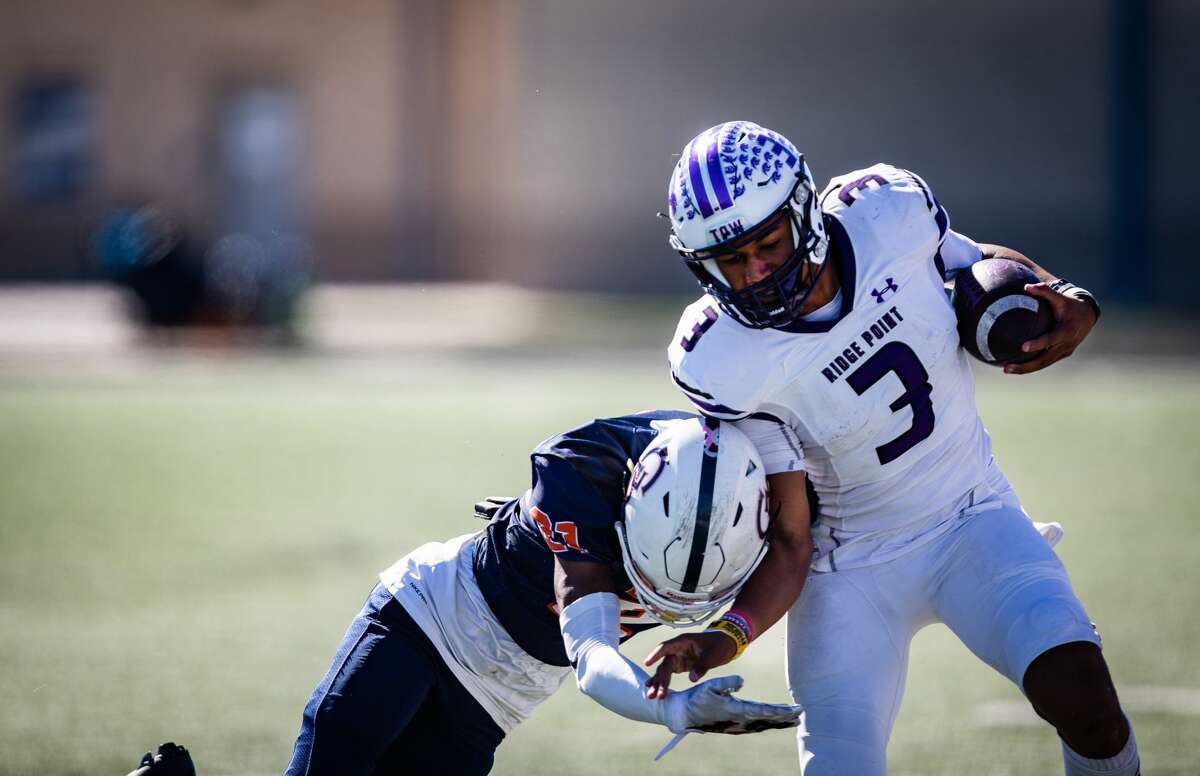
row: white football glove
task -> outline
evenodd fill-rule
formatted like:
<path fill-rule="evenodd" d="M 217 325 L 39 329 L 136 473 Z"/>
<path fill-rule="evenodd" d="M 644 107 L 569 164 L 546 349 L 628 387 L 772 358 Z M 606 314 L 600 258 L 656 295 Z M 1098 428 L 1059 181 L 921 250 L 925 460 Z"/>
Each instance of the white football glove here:
<path fill-rule="evenodd" d="M 740 689 L 744 683 L 742 677 L 734 675 L 708 680 L 685 690 L 673 692 L 666 698 L 668 727 L 677 735 L 654 758 L 659 760 L 690 732 L 709 732 L 736 735 L 761 732 L 765 730 L 796 727 L 802 723 L 802 707 L 788 704 L 770 704 L 744 700 L 733 697 L 732 693 Z"/>

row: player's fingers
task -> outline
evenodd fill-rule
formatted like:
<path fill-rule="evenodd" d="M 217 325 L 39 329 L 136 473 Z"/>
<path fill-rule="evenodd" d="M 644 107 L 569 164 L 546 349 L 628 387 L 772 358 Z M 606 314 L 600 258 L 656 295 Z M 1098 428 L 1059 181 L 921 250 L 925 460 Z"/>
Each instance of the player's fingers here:
<path fill-rule="evenodd" d="M 1027 352 L 1066 346 L 1075 347 L 1085 338 L 1090 328 L 1086 324 L 1080 323 L 1077 317 L 1078 313 L 1073 311 L 1065 317 L 1059 320 L 1053 328 L 1041 336 L 1023 343 L 1022 349 Z"/>
<path fill-rule="evenodd" d="M 726 664 L 728 660 L 722 659 L 719 655 L 715 655 L 710 651 L 705 651 L 690 661 L 690 669 L 689 677 L 693 682 L 697 681 L 707 674 L 709 670 Z"/>
<path fill-rule="evenodd" d="M 728 675 L 726 676 L 718 677 L 705 683 L 706 689 L 714 693 L 724 695 L 728 695 L 741 689 L 744 684 L 744 679 L 739 675 Z M 747 703 L 744 701 L 734 699 L 738 703 Z"/>
<path fill-rule="evenodd" d="M 694 683 L 699 682 L 707 673 L 710 667 L 702 662 L 696 661 L 692 661 L 688 667 L 688 676 L 690 681 Z"/>
<path fill-rule="evenodd" d="M 1073 335 L 1071 330 L 1063 326 L 1056 326 L 1049 331 L 1022 344 L 1022 351 L 1028 353 L 1042 351 L 1061 346 L 1071 340 Z"/>
<path fill-rule="evenodd" d="M 1005 366 L 1005 374 L 1022 375 L 1038 371 L 1051 363 L 1040 357 L 1020 364 L 1009 364 Z"/>
<path fill-rule="evenodd" d="M 661 659 L 665 657 L 669 654 L 669 650 L 667 649 L 668 643 L 660 643 L 644 660 L 643 662 L 645 666 L 650 666 Z"/>
<path fill-rule="evenodd" d="M 1050 339 L 1048 335 L 1043 335 L 1027 341 L 1022 344 L 1021 350 L 1025 353 L 1034 353 L 1046 350 L 1054 344 Z"/>
<path fill-rule="evenodd" d="M 655 686 L 659 688 L 664 696 L 670 685 L 673 675 L 686 669 L 680 665 L 678 659 L 674 656 L 667 656 L 660 664 L 653 677 Z"/>
<path fill-rule="evenodd" d="M 672 668 L 672 658 L 666 655 L 651 677 L 647 681 L 646 683 L 649 687 L 652 683 L 656 683 L 661 674 L 669 676 L 673 673 Z"/>
<path fill-rule="evenodd" d="M 1025 285 L 1025 290 L 1032 295 L 1044 300 L 1050 305 L 1058 329 L 1070 329 L 1070 336 L 1078 341 L 1082 341 L 1096 321 L 1095 311 L 1087 303 L 1073 297 L 1069 297 L 1052 289 L 1043 283 Z"/>
<path fill-rule="evenodd" d="M 787 722 L 798 721 L 803 714 L 803 707 L 796 705 L 779 704 L 781 705 L 776 705 L 777 711 L 768 718 L 776 722 Z"/>
<path fill-rule="evenodd" d="M 1026 374 L 1038 371 L 1047 367 L 1064 357 L 1064 353 L 1062 349 L 1054 349 L 1046 350 L 1037 357 L 1026 362 L 1017 364 L 1009 364 L 1005 366 L 1005 372 L 1009 374 Z"/>
<path fill-rule="evenodd" d="M 1044 334 L 1027 341 L 1022 346 L 1022 351 L 1027 353 L 1066 347 L 1075 348 L 1084 337 L 1085 332 L 1074 320 L 1060 320 L 1053 328 Z"/>
<path fill-rule="evenodd" d="M 798 727 L 801 723 L 800 717 L 792 720 L 775 721 L 769 720 L 760 721 L 752 723 L 746 726 L 746 732 L 751 733 L 763 732 L 767 730 L 793 728 Z"/>
<path fill-rule="evenodd" d="M 671 670 L 670 661 L 668 660 L 663 662 L 653 676 L 648 679 L 647 684 L 648 688 L 647 695 L 648 699 L 665 699 L 669 693 L 670 682 L 674 672 Z"/>
<path fill-rule="evenodd" d="M 772 714 L 751 714 L 742 709 L 731 710 L 731 719 L 710 723 L 699 728 L 706 732 L 716 732 L 735 735 L 762 732 L 766 730 L 798 727 L 802 721 L 802 711 L 797 707 L 787 707 L 789 711 Z"/>
<path fill-rule="evenodd" d="M 780 715 L 756 719 L 744 725 L 744 732 L 760 732 L 771 729 L 776 729 L 799 726 L 802 720 L 800 715 L 790 715 L 784 716 Z"/>
<path fill-rule="evenodd" d="M 1056 320 L 1059 316 L 1059 312 L 1063 307 L 1066 300 L 1066 297 L 1049 287 L 1046 283 L 1040 283 L 1027 284 L 1023 287 L 1026 293 L 1044 300 L 1050 305 L 1055 313 Z"/>
<path fill-rule="evenodd" d="M 1039 371 L 1073 353 L 1078 343 L 1069 338 L 1063 338 L 1053 342 L 1047 347 L 1036 353 L 1034 357 L 1027 361 L 1019 364 L 1010 364 L 1005 367 L 1005 372 L 1013 374 L 1024 374 Z"/>
<path fill-rule="evenodd" d="M 649 666 L 667 656 L 674 656 L 682 658 L 694 652 L 695 648 L 691 640 L 692 634 L 677 637 L 661 643 L 650 653 L 644 661 L 644 665 Z"/>
<path fill-rule="evenodd" d="M 687 653 L 689 649 L 688 643 L 679 641 L 676 638 L 659 644 L 644 661 L 645 666 L 652 665 L 659 660 L 670 657 L 678 657 Z"/>
<path fill-rule="evenodd" d="M 654 694 L 648 694 L 648 697 L 665 697 L 669 688 L 672 676 L 689 670 L 692 662 L 687 655 L 666 655 L 652 676 L 647 679 L 646 686 L 654 690 Z"/>
<path fill-rule="evenodd" d="M 739 701 L 739 712 L 747 718 L 780 721 L 798 719 L 804 710 L 801 706 L 788 704 L 772 704 L 749 701 Z"/>

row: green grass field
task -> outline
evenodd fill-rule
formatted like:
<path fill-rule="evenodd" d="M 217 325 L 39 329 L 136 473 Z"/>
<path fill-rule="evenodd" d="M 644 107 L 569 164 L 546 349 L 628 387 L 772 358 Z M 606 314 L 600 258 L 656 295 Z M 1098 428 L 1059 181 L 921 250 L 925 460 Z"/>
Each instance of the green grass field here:
<path fill-rule="evenodd" d="M 106 371 L 0 371 L 0 774 L 125 774 L 144 750 L 168 738 L 187 743 L 203 775 L 280 773 L 287 762 L 302 706 L 378 572 L 417 544 L 478 529 L 469 506 L 484 494 L 516 494 L 528 484 L 527 452 L 538 440 L 591 417 L 680 404 L 658 352 L 567 348 L 553 343 L 543 348 L 450 355 L 408 353 L 366 364 L 334 358 L 173 358 L 164 366 Z M 1068 534 L 1060 548 L 1080 595 L 1100 626 L 1119 689 L 1126 687 L 1147 774 L 1195 774 L 1199 721 L 1200 501 L 1200 369 L 1082 360 L 1028 379 L 981 375 L 980 404 L 1000 460 L 1035 517 L 1063 521 Z M 906 699 L 890 749 L 892 774 L 1061 774 L 1057 740 L 1048 727 L 1025 722 L 1018 692 L 976 660 L 941 626 L 924 630 L 916 639 Z M 622 720 L 585 699 L 570 682 L 498 751 L 497 774 L 736 774 L 796 772 L 794 739 L 784 731 L 744 737 L 692 736 L 658 765 L 650 757 L 669 736 L 661 729 Z M 748 678 L 746 696 L 785 701 L 781 629 L 764 636 L 735 667 Z M 655 641 L 653 632 L 632 642 L 629 653 L 641 658 Z"/>

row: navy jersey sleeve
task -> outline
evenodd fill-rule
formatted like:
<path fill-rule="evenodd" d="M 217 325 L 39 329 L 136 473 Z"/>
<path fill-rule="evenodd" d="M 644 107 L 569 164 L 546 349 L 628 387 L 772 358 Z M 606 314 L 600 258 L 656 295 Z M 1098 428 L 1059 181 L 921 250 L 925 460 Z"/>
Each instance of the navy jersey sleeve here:
<path fill-rule="evenodd" d="M 600 492 L 591 481 L 567 461 L 557 456 L 535 454 L 532 458 L 534 484 L 526 496 L 525 514 L 536 526 L 549 550 L 562 559 L 596 562 L 610 564 L 621 561 L 614 526 L 621 510 L 620 491 Z"/>
<path fill-rule="evenodd" d="M 502 626 L 525 651 L 546 664 L 569 665 L 558 625 L 558 610 L 554 588 L 555 558 L 601 563 L 610 569 L 616 590 L 623 601 L 620 624 L 623 639 L 655 624 L 633 597 L 632 587 L 624 569 L 615 525 L 622 516 L 624 490 L 631 462 L 637 459 L 659 432 L 656 422 L 696 417 L 685 412 L 658 411 L 614 418 L 598 419 L 545 440 L 531 453 L 532 485 L 521 498 L 509 501 L 496 510 L 477 545 L 473 568 L 479 588 Z"/>

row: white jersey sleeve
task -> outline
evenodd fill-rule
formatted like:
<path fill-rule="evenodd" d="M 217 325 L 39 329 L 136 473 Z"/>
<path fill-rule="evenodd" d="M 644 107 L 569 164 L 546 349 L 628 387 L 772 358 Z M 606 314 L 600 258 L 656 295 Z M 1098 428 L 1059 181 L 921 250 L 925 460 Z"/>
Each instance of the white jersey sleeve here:
<path fill-rule="evenodd" d="M 774 409 L 778 414 L 763 410 L 757 411 L 736 423 L 739 430 L 743 431 L 756 447 L 764 463 L 765 472 L 769 475 L 803 469 L 803 446 L 794 429 L 781 416 L 787 417 L 786 408 L 767 405 L 767 409 Z"/>
<path fill-rule="evenodd" d="M 781 333 L 748 329 L 722 312 L 714 299 L 705 296 L 685 310 L 668 349 L 672 377 L 677 386 L 701 413 L 724 421 L 734 421 L 755 445 L 763 459 L 767 474 L 802 469 L 803 448 L 790 423 L 791 417 L 788 408 L 769 401 L 769 395 L 785 383 L 785 366 L 778 350 Z"/>
<path fill-rule="evenodd" d="M 971 266 L 982 258 L 982 251 L 979 245 L 970 238 L 952 230 L 948 230 L 939 251 L 943 267 L 943 274 L 946 279 L 950 279 L 956 276 L 961 270 Z"/>
<path fill-rule="evenodd" d="M 768 370 L 758 358 L 752 331 L 733 320 L 721 310 L 714 299 L 706 295 L 685 309 L 668 349 L 672 378 L 676 384 L 701 413 L 722 420 L 734 420 L 746 417 L 756 409 L 768 386 Z"/>
<path fill-rule="evenodd" d="M 931 257 L 944 277 L 940 252 L 949 231 L 949 216 L 924 180 L 914 173 L 885 163 L 879 163 L 832 179 L 821 194 L 822 210 L 848 227 L 853 239 L 861 273 L 870 273 L 873 263 L 893 260 L 897 257 Z"/>

